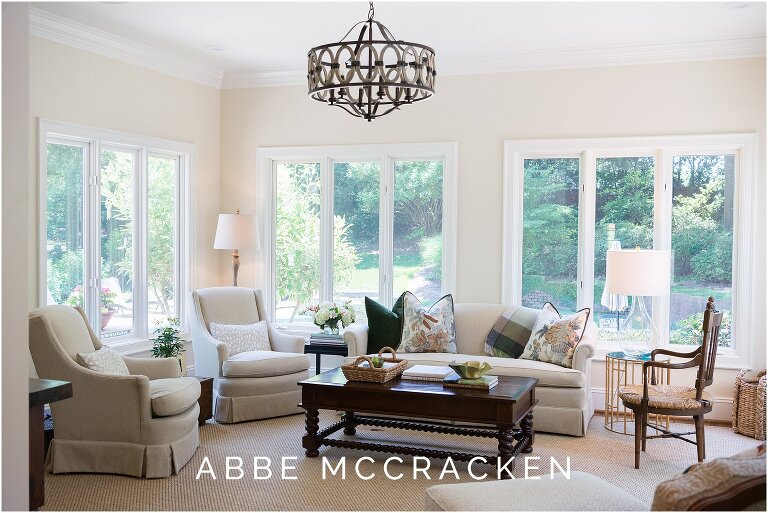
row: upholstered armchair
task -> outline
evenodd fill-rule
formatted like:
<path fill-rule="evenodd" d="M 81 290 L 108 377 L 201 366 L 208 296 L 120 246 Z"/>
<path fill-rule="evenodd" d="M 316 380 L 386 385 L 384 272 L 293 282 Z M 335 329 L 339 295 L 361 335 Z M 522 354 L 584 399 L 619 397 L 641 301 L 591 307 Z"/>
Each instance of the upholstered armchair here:
<path fill-rule="evenodd" d="M 94 371 L 78 363 L 77 356 L 102 349 L 102 344 L 89 325 L 82 309 L 54 304 L 34 310 L 29 315 L 29 348 L 39 378 L 70 381 L 73 387 L 73 397 L 51 404 L 55 433 L 49 449 L 46 464 L 48 470 L 54 473 L 87 472 L 124 474 L 137 477 L 158 478 L 177 473 L 192 457 L 199 445 L 198 424 L 200 385 L 196 378 L 179 378 L 178 362 L 175 358 L 149 359 L 122 357 L 130 375 L 117 375 Z"/>
<path fill-rule="evenodd" d="M 190 319 L 196 375 L 213 377 L 216 394 L 215 407 L 215 420 L 222 423 L 231 423 L 300 413 L 301 392 L 297 383 L 309 376 L 309 360 L 304 353 L 304 337 L 286 335 L 277 331 L 268 320 L 261 291 L 242 287 L 226 286 L 200 289 L 191 293 L 190 310 Z M 211 335 L 211 322 L 226 325 L 245 325 L 257 323 L 266 320 L 270 350 L 246 351 L 231 355 L 229 346 Z"/>

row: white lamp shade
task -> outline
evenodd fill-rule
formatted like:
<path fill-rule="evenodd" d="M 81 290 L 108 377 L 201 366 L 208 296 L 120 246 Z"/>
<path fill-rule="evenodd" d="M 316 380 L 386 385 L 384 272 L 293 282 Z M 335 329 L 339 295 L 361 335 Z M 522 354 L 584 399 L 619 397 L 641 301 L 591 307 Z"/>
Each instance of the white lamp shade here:
<path fill-rule="evenodd" d="M 609 250 L 607 254 L 606 273 L 606 290 L 611 294 L 642 296 L 664 296 L 669 294 L 671 260 L 669 251 L 659 250 Z"/>
<path fill-rule="evenodd" d="M 258 227 L 256 216 L 252 215 L 236 214 L 219 214 L 218 222 L 214 244 L 214 249 L 260 249 Z"/>

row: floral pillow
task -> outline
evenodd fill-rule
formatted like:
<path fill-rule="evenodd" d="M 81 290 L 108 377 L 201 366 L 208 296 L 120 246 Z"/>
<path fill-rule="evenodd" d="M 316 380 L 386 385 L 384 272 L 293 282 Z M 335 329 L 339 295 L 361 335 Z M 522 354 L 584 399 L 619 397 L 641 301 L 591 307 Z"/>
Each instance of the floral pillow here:
<path fill-rule="evenodd" d="M 210 334 L 217 340 L 226 344 L 229 349 L 229 356 L 248 351 L 270 351 L 271 349 L 266 321 L 261 321 L 257 323 L 241 325 L 231 325 L 215 323 L 210 323 Z"/>
<path fill-rule="evenodd" d="M 590 314 L 590 308 L 586 308 L 568 316 L 562 317 L 554 306 L 547 302 L 538 317 L 532 331 L 531 336 L 520 358 L 551 363 L 568 368 L 572 368 L 573 354 L 584 333 Z"/>
<path fill-rule="evenodd" d="M 406 292 L 403 297 L 403 326 L 400 345 L 396 351 L 406 353 L 457 353 L 453 298 L 450 294 L 443 297 L 427 310 L 411 292 Z"/>

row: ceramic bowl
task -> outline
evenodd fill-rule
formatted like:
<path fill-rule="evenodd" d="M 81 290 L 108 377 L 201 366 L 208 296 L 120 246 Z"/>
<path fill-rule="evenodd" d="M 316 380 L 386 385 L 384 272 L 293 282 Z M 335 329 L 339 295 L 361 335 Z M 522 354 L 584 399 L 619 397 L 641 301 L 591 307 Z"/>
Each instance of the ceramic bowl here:
<path fill-rule="evenodd" d="M 492 366 L 485 362 L 473 361 L 469 361 L 461 363 L 454 361 L 449 365 L 461 378 L 468 379 L 476 379 L 482 377 L 486 372 L 492 368 Z"/>

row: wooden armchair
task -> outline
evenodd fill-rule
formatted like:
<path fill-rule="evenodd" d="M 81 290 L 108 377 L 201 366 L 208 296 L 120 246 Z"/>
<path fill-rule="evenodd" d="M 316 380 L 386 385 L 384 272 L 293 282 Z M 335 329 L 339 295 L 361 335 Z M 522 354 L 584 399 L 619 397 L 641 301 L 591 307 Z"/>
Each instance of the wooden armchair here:
<path fill-rule="evenodd" d="M 639 469 L 640 453 L 646 449 L 646 440 L 654 438 L 677 438 L 697 446 L 698 461 L 702 462 L 705 457 L 704 415 L 712 410 L 712 404 L 704 389 L 712 384 L 718 343 L 719 332 L 723 317 L 722 313 L 714 309 L 714 298 L 709 296 L 703 320 L 703 336 L 702 345 L 692 352 L 682 353 L 664 349 L 652 350 L 650 361 L 643 363 L 643 384 L 620 387 L 619 394 L 625 406 L 633 411 L 635 418 L 635 468 Z M 656 385 L 654 368 L 673 369 L 684 369 L 698 366 L 697 376 L 693 387 L 669 385 Z M 696 431 L 683 433 L 675 433 L 648 422 L 649 412 L 658 415 L 693 416 Z M 677 363 L 654 361 L 658 354 L 690 359 L 688 361 Z M 663 434 L 650 436 L 646 432 L 649 426 Z M 684 437 L 695 434 L 695 441 Z"/>

